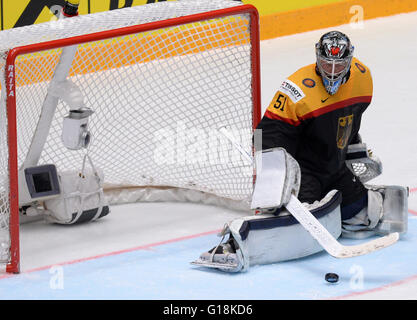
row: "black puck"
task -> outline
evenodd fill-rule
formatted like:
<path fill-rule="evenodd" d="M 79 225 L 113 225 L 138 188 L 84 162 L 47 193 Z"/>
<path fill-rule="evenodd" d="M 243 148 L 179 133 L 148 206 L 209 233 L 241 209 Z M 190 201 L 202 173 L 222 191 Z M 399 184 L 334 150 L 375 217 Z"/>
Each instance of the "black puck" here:
<path fill-rule="evenodd" d="M 333 273 L 327 273 L 325 276 L 325 280 L 328 282 L 333 283 L 337 283 L 339 279 L 339 276 L 337 274 Z"/>

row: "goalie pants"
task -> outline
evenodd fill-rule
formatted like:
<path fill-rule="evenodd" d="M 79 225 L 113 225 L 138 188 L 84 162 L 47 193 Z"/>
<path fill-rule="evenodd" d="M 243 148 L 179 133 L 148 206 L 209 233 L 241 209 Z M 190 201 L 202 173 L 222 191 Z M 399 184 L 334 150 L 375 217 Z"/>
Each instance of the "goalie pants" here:
<path fill-rule="evenodd" d="M 341 214 L 342 220 L 346 220 L 352 218 L 364 208 L 367 204 L 367 190 L 360 180 L 354 176 L 352 172 L 345 166 L 338 174 L 330 176 L 323 175 L 319 176 L 301 168 L 301 183 L 298 198 L 301 202 L 313 203 L 315 201 L 319 201 L 330 191 L 335 189 L 340 191 L 342 193 Z"/>

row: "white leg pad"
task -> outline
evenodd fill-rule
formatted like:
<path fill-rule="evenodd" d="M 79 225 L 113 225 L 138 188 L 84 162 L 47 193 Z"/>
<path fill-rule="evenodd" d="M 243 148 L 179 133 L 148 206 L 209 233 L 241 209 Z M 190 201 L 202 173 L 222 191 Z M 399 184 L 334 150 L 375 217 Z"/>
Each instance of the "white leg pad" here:
<path fill-rule="evenodd" d="M 296 221 L 294 217 L 285 210 L 283 210 L 278 217 L 272 214 L 267 214 L 244 217 L 235 219 L 225 226 L 222 235 L 230 233 L 239 245 L 240 255 L 243 259 L 242 264 L 242 271 L 248 270 L 250 266 L 254 265 L 275 263 L 300 258 L 314 254 L 323 250 L 322 246 Z M 325 228 L 337 239 L 341 233 L 341 222 L 340 205 L 341 197 L 340 193 L 335 190 L 329 193 L 323 200 L 312 205 L 305 204 L 311 211 Z"/>
<path fill-rule="evenodd" d="M 388 234 L 393 232 L 406 233 L 408 229 L 408 189 L 404 187 L 400 186 L 376 186 L 366 185 L 367 189 L 378 191 L 382 193 L 384 198 L 383 207 L 383 217 L 379 222 L 376 227 L 376 231 L 380 234 Z"/>
<path fill-rule="evenodd" d="M 343 221 L 343 237 L 361 239 L 378 234 L 379 235 L 386 235 L 395 232 L 402 233 L 406 233 L 408 228 L 408 189 L 401 186 L 381 186 L 365 185 L 368 190 L 368 202 L 367 207 L 363 208 L 357 215 L 350 219 Z"/>

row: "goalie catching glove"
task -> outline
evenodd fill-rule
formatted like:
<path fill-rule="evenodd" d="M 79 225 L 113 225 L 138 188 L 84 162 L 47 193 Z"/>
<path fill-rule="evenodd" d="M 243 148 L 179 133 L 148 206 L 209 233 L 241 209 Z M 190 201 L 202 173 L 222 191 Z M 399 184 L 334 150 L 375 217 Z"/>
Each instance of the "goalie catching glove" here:
<path fill-rule="evenodd" d="M 378 176 L 382 173 L 382 164 L 378 157 L 373 155 L 372 151 L 367 149 L 367 146 L 364 142 L 363 144 L 359 135 L 359 143 L 350 145 L 348 145 L 348 148 L 345 162 L 347 166 L 354 175 L 357 176 L 362 183 L 365 183 L 374 178 Z"/>

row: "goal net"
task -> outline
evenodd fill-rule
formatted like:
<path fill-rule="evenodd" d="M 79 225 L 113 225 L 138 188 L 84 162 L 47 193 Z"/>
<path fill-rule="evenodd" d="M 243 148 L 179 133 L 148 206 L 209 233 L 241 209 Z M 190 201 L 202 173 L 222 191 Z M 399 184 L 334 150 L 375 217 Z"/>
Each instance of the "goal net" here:
<path fill-rule="evenodd" d="M 25 168 L 53 164 L 59 173 L 68 170 L 79 170 L 86 152 L 104 175 L 104 191 L 110 204 L 137 201 L 199 201 L 248 210 L 253 181 L 253 170 L 227 140 L 219 136 L 218 129 L 225 126 L 234 134 L 248 152 L 252 153 L 252 132 L 260 118 L 259 49 L 258 15 L 254 7 L 230 0 L 180 0 L 126 8 L 7 30 L 0 33 L 1 69 L 0 134 L 0 260 L 6 265 L 9 272 L 19 272 L 19 212 L 25 204 L 19 191 L 22 180 L 18 173 Z M 82 95 L 83 105 L 93 111 L 88 121 L 91 140 L 87 148 L 76 150 L 68 149 L 63 142 L 63 121 L 72 107 L 68 99 L 59 98 L 60 91 L 62 96 L 71 95 L 71 88 L 76 88 L 75 92 Z M 65 77 L 68 87 L 53 87 L 54 72 L 60 63 L 61 53 L 73 47 L 74 56 Z M 51 94 L 55 95 L 55 107 L 46 110 L 45 105 Z M 43 122 L 39 119 L 49 114 L 50 120 Z"/>

